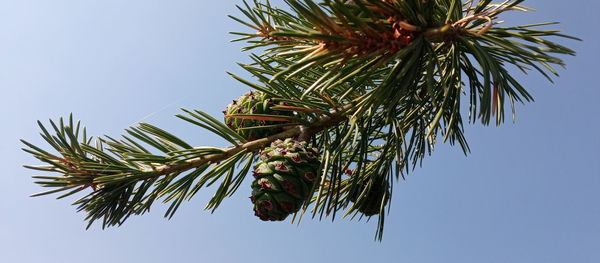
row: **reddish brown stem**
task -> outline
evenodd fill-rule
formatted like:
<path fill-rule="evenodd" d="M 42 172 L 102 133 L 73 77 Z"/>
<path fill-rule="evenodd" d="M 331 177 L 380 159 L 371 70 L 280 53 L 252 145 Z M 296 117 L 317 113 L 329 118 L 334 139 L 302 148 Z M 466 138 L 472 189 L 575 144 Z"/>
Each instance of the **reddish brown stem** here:
<path fill-rule="evenodd" d="M 308 126 L 300 125 L 294 127 L 275 135 L 247 142 L 241 145 L 228 149 L 221 153 L 208 155 L 187 160 L 181 163 L 160 166 L 151 168 L 145 171 L 152 174 L 152 176 L 161 176 L 184 171 L 200 167 L 207 164 L 217 163 L 227 159 L 243 151 L 252 152 L 263 148 L 275 141 L 279 139 L 283 139 L 293 137 L 299 137 L 300 140 L 307 140 L 315 134 L 328 128 L 347 120 L 348 112 L 353 108 L 350 104 L 343 107 L 329 116 L 325 116 Z"/>

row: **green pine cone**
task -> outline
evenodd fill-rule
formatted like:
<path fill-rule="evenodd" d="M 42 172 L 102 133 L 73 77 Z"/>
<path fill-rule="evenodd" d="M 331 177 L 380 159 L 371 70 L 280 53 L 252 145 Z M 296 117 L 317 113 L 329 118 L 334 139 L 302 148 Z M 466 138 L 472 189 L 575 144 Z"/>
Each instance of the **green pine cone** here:
<path fill-rule="evenodd" d="M 305 142 L 299 142 L 288 138 L 284 141 L 278 140 L 274 142 L 268 147 L 261 151 L 260 155 L 261 161 L 255 165 L 254 175 L 255 179 L 252 184 L 252 196 L 250 197 L 254 206 L 255 215 L 265 221 L 280 221 L 285 219 L 289 215 L 298 211 L 301 207 L 309 195 L 317 176 L 320 163 L 318 159 L 317 150 L 307 147 Z"/>
<path fill-rule="evenodd" d="M 356 209 L 360 212 L 367 216 L 372 216 L 380 213 L 381 207 L 383 202 L 383 206 L 387 205 L 389 198 L 389 186 L 388 182 L 382 179 L 368 179 L 363 182 L 356 190 L 350 193 L 350 200 L 355 203 Z M 359 200 L 360 195 L 364 192 L 364 196 Z"/>
<path fill-rule="evenodd" d="M 283 131 L 282 127 L 273 125 L 282 124 L 286 122 L 268 120 L 250 119 L 236 118 L 231 115 L 248 114 L 275 115 L 286 116 L 293 116 L 292 111 L 280 111 L 270 108 L 276 105 L 275 104 L 272 99 L 265 93 L 258 91 L 250 91 L 240 97 L 227 106 L 224 112 L 226 125 L 237 132 L 242 136 L 248 140 L 252 140 L 267 137 Z M 264 126 L 264 128 L 259 127 Z"/>

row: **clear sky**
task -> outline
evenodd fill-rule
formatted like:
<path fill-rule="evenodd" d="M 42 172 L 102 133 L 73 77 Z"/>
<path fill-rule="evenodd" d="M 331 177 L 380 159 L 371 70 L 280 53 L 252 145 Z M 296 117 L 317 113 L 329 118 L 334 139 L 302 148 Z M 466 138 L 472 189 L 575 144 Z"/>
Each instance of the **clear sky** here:
<path fill-rule="evenodd" d="M 0 187 L 0 262 L 42 262 L 61 263 L 90 262 L 408 262 L 412 263 L 563 262 L 600 263 L 600 163 L 598 62 L 600 58 L 599 2 L 588 0 L 572 1 L 530 0 L 525 3 L 539 10 L 536 14 L 511 14 L 509 24 L 561 21 L 559 28 L 586 41 L 566 43 L 578 52 L 578 57 L 565 57 L 568 67 L 553 86 L 540 77 L 517 75 L 535 96 L 536 102 L 519 108 L 516 123 L 509 122 L 498 128 L 472 125 L 466 129 L 473 153 L 467 158 L 456 148 L 440 145 L 434 155 L 395 189 L 391 213 L 388 217 L 383 243 L 373 242 L 375 222 L 304 220 L 301 225 L 262 222 L 253 216 L 249 199 L 249 181 L 213 215 L 202 209 L 215 188 L 204 192 L 182 207 L 171 221 L 164 219 L 159 206 L 148 215 L 132 218 L 123 227 L 101 230 L 97 225 L 86 232 L 82 214 L 69 205 L 74 199 L 56 201 L 51 197 L 29 198 L 29 194 L 41 191 L 29 177 L 37 172 L 21 168 L 22 164 L 36 164 L 35 160 L 20 150 L 20 137 L 41 145 L 35 121 L 66 116 L 71 112 L 85 123 L 92 134 L 118 135 L 125 128 L 141 120 L 167 129 L 197 145 L 225 145 L 203 131 L 173 117 L 180 107 L 204 109 L 217 117 L 228 102 L 249 89 L 226 76 L 226 71 L 243 72 L 234 63 L 248 61 L 247 54 L 239 53 L 240 45 L 227 42 L 233 37 L 226 33 L 242 28 L 225 16 L 237 13 L 233 5 L 241 1 L 159 0 L 10 0 L 0 0 L 0 158 L 3 168 Z"/>

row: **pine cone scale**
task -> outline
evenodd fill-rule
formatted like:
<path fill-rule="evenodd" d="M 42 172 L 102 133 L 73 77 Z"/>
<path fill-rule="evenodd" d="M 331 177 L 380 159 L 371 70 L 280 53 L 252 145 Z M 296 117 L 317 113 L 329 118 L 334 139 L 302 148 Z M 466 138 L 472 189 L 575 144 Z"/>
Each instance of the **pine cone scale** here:
<path fill-rule="evenodd" d="M 255 165 L 254 175 L 255 179 L 251 186 L 253 190 L 251 200 L 254 205 L 255 215 L 262 220 L 269 221 L 280 221 L 285 219 L 288 215 L 296 212 L 300 209 L 312 190 L 315 178 L 320 166 L 315 150 L 307 147 L 305 142 L 298 142 L 291 139 L 287 139 L 284 141 L 279 140 L 272 143 L 270 147 L 265 148 L 260 154 L 261 161 Z"/>
<path fill-rule="evenodd" d="M 289 111 L 278 111 L 271 108 L 276 105 L 268 95 L 259 91 L 250 91 L 241 96 L 226 107 L 225 113 L 225 124 L 230 128 L 234 130 L 247 140 L 252 140 L 266 137 L 283 131 L 281 127 L 273 127 L 271 126 L 284 123 L 280 121 L 236 117 L 236 115 L 241 115 L 245 116 L 254 114 L 259 115 L 278 115 L 288 117 L 293 115 L 293 113 Z"/>

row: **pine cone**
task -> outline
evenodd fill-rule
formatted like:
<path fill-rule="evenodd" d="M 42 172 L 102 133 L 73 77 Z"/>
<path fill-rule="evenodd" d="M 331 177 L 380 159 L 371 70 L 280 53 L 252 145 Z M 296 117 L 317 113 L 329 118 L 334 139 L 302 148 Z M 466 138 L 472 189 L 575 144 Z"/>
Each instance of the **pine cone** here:
<path fill-rule="evenodd" d="M 252 185 L 252 196 L 250 197 L 254 206 L 255 215 L 265 221 L 280 221 L 285 219 L 289 215 L 298 211 L 304 202 L 310 194 L 319 169 L 320 163 L 317 156 L 317 150 L 306 147 L 306 142 L 299 142 L 288 138 L 284 141 L 278 140 L 272 143 L 270 147 L 265 148 L 260 155 L 262 161 L 256 164 L 254 172 L 255 179 Z"/>
<path fill-rule="evenodd" d="M 234 117 L 230 115 L 243 114 L 257 114 L 272 115 L 291 116 L 294 114 L 289 111 L 280 111 L 270 108 L 275 105 L 272 99 L 265 93 L 258 91 L 250 91 L 240 97 L 227 106 L 224 112 L 226 125 L 237 132 L 242 136 L 248 140 L 252 140 L 267 137 L 283 131 L 282 127 L 269 127 L 249 129 L 242 129 L 245 128 L 250 128 L 254 127 L 275 125 L 284 123 L 285 122 L 250 119 L 243 119 Z"/>
<path fill-rule="evenodd" d="M 380 213 L 380 209 L 383 202 L 383 206 L 387 205 L 389 198 L 389 185 L 387 181 L 379 178 L 373 178 L 365 180 L 355 191 L 350 193 L 350 200 L 355 203 L 355 206 L 357 210 L 367 216 L 372 216 Z M 365 194 L 361 200 L 358 200 L 362 192 Z"/>

